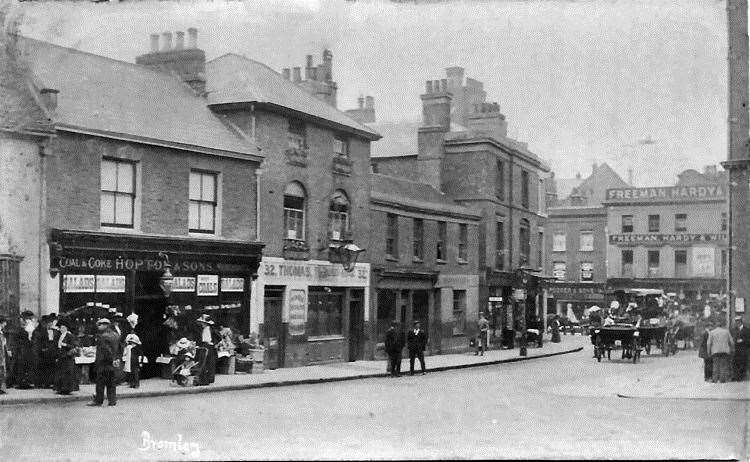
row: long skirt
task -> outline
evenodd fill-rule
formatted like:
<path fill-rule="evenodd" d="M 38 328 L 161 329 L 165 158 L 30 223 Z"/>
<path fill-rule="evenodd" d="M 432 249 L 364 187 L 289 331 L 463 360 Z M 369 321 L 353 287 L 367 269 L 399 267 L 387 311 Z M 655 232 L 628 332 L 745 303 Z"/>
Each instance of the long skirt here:
<path fill-rule="evenodd" d="M 29 348 L 19 348 L 17 351 L 17 357 L 15 363 L 15 369 L 14 374 L 16 387 L 23 389 L 31 387 L 36 377 L 36 371 L 33 351 Z"/>
<path fill-rule="evenodd" d="M 78 389 L 78 381 L 77 377 L 79 370 L 73 357 L 64 357 L 57 360 L 55 372 L 55 389 L 62 394 L 68 394 Z"/>
<path fill-rule="evenodd" d="M 216 370 L 217 354 L 215 347 L 212 345 L 202 344 L 201 347 L 205 349 L 205 358 L 199 358 L 200 367 L 200 371 L 198 375 L 198 383 L 201 385 L 206 385 L 214 383 Z M 198 356 L 202 356 L 200 348 L 198 351 Z"/>
<path fill-rule="evenodd" d="M 730 364 L 731 356 L 725 353 L 721 353 L 712 355 L 712 363 L 713 369 L 712 382 L 719 382 L 723 383 L 731 380 L 731 368 Z"/>

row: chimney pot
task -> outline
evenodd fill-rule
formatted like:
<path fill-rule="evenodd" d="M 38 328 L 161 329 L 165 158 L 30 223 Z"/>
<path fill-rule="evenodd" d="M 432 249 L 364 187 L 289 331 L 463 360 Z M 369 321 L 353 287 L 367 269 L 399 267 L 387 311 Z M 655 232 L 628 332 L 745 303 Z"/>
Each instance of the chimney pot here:
<path fill-rule="evenodd" d="M 301 80 L 301 68 L 299 67 L 294 67 L 293 70 L 293 78 L 294 82 L 300 82 Z"/>
<path fill-rule="evenodd" d="M 174 34 L 176 35 L 175 49 L 178 50 L 182 50 L 184 47 L 184 39 L 185 33 L 182 31 L 178 31 Z"/>
<path fill-rule="evenodd" d="M 441 92 L 447 92 L 447 79 L 441 79 Z"/>
<path fill-rule="evenodd" d="M 284 68 L 282 71 L 283 78 L 286 80 L 290 80 L 290 68 Z"/>
<path fill-rule="evenodd" d="M 364 98 L 361 96 L 359 96 L 357 102 L 358 100 L 358 108 L 361 109 L 364 107 Z"/>
<path fill-rule="evenodd" d="M 188 48 L 197 48 L 197 35 L 198 31 L 197 28 L 192 27 L 187 29 L 188 35 Z"/>
<path fill-rule="evenodd" d="M 438 93 L 441 91 L 440 88 L 440 82 L 439 80 L 435 80 L 434 82 L 433 80 L 433 89 L 434 93 Z"/>
<path fill-rule="evenodd" d="M 172 46 L 172 33 L 170 32 L 164 32 L 162 35 L 162 51 L 167 51 L 171 50 Z"/>
<path fill-rule="evenodd" d="M 366 99 L 366 108 L 369 109 L 374 109 L 374 97 L 371 96 L 367 96 Z"/>
<path fill-rule="evenodd" d="M 311 55 L 306 55 L 306 67 L 308 68 L 312 68 L 313 66 L 313 56 Z"/>
<path fill-rule="evenodd" d="M 151 52 L 155 52 L 154 53 L 159 51 L 159 34 L 151 34 L 150 37 L 150 46 Z"/>
<path fill-rule="evenodd" d="M 427 94 L 431 94 L 432 92 L 432 81 L 428 80 L 427 82 L 426 80 L 426 87 L 425 85 L 426 90 L 425 93 Z"/>

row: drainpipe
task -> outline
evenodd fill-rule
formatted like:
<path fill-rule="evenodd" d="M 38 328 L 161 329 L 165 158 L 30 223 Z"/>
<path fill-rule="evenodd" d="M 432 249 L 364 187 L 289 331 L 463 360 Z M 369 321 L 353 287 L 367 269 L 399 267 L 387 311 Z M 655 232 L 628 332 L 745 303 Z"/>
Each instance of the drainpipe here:
<path fill-rule="evenodd" d="M 250 104 L 251 125 L 251 136 L 253 140 L 253 141 L 257 143 L 256 132 L 256 118 L 254 104 Z"/>
<path fill-rule="evenodd" d="M 48 154 L 49 148 L 49 138 L 39 143 L 39 159 L 40 165 L 39 172 L 39 198 L 38 247 L 38 278 L 37 282 L 38 312 L 41 316 L 42 307 L 47 305 L 46 300 L 47 295 L 44 289 L 46 286 L 43 281 L 49 272 L 49 267 L 45 268 L 44 261 L 44 257 L 46 242 L 46 187 L 46 164 L 45 159 Z"/>
<path fill-rule="evenodd" d="M 256 227 L 255 238 L 256 242 L 261 241 L 261 234 L 260 229 L 261 221 L 260 217 L 261 211 L 261 203 L 260 199 L 261 187 L 261 176 L 263 173 L 263 169 L 259 168 L 255 169 L 256 185 L 256 205 L 255 209 L 256 217 Z"/>

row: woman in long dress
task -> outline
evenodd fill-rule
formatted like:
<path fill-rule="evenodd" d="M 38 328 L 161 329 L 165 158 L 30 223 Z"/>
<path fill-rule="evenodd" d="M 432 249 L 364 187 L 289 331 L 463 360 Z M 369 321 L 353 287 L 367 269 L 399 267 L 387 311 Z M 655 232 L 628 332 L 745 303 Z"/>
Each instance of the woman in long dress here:
<path fill-rule="evenodd" d="M 60 335 L 57 344 L 57 355 L 55 371 L 55 387 L 57 394 L 66 395 L 78 389 L 78 379 L 77 381 L 78 368 L 75 362 L 75 358 L 78 353 L 78 343 L 76 337 L 69 330 L 69 325 L 67 321 L 62 321 L 58 324 L 60 331 Z"/>

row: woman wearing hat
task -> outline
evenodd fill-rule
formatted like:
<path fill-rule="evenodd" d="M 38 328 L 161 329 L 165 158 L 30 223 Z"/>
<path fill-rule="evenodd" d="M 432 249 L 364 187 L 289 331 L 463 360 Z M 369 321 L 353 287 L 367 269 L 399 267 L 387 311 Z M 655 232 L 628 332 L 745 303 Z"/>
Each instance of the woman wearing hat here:
<path fill-rule="evenodd" d="M 125 346 L 123 350 L 123 371 L 130 388 L 139 388 L 140 368 L 143 356 L 140 338 L 134 333 L 129 333 L 125 339 Z"/>
<path fill-rule="evenodd" d="M 21 313 L 21 326 L 14 336 L 13 349 L 13 354 L 15 357 L 14 374 L 16 387 L 20 389 L 30 389 L 36 377 L 36 372 L 32 339 L 33 333 L 36 328 L 36 324 L 33 312 L 26 310 Z"/>
<path fill-rule="evenodd" d="M 69 331 L 70 323 L 66 320 L 60 320 L 58 323 L 60 334 L 57 343 L 57 355 L 55 371 L 55 389 L 57 394 L 66 395 L 78 389 L 78 381 L 77 379 L 78 369 L 75 362 L 75 358 L 78 353 L 78 344 L 76 336 Z"/>
<path fill-rule="evenodd" d="M 199 357 L 200 370 L 197 382 L 200 385 L 207 385 L 213 383 L 215 379 L 217 356 L 216 345 L 220 340 L 220 338 L 213 328 L 214 322 L 209 315 L 203 313 L 196 321 L 200 330 L 197 343 L 199 347 L 204 348 L 206 353 L 204 358 Z"/>

